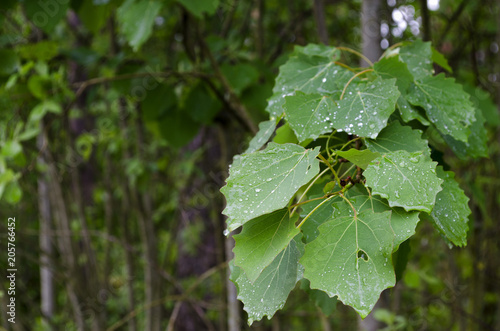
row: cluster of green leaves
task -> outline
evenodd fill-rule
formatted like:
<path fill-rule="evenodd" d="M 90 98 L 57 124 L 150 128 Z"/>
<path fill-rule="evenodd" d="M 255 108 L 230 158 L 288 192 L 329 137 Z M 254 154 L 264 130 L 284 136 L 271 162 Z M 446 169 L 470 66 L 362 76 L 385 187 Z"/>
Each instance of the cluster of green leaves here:
<path fill-rule="evenodd" d="M 394 286 L 396 281 L 392 257 L 402 243 L 412 236 L 420 219 L 429 220 L 450 245 L 465 246 L 467 237 L 469 209 L 468 199 L 455 180 L 453 172 L 444 170 L 445 164 L 438 165 L 430 156 L 437 147 L 445 144 L 461 158 L 487 156 L 483 114 L 472 103 L 469 96 L 453 78 L 447 78 L 444 73 L 434 75 L 433 62 L 449 71 L 446 60 L 427 43 L 416 41 L 402 44 L 389 50 L 369 68 L 353 69 L 340 62 L 341 50 L 321 45 L 298 46 L 281 68 L 267 108 L 271 119 L 261 124 L 247 151 L 234 159 L 226 185 L 221 189 L 228 203 L 223 213 L 227 216 L 228 233 L 242 226 L 241 232 L 236 235 L 231 278 L 236 285 L 250 324 L 266 315 L 270 318 L 283 307 L 290 292 L 299 281 L 309 283 L 311 289 L 326 293 L 333 300 L 337 299 L 354 308 L 363 318 L 369 314 L 384 289 Z M 266 144 L 274 134 L 273 141 Z"/>

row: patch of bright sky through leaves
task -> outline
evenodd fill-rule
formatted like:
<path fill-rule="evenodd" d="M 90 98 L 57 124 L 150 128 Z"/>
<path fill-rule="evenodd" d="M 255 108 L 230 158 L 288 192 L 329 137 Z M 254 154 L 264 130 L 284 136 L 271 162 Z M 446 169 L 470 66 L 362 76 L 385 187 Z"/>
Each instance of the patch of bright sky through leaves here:
<path fill-rule="evenodd" d="M 391 30 L 391 28 L 388 23 L 384 22 L 380 25 L 382 39 L 381 42 L 381 48 L 385 49 L 389 47 L 389 42 L 387 38 L 390 34 L 396 37 L 401 37 L 408 27 L 414 36 L 418 36 L 420 33 L 420 26 L 422 22 L 421 17 L 415 17 L 415 9 L 413 5 L 405 5 L 396 7 L 396 0 L 387 0 L 388 5 L 391 7 L 395 7 L 392 12 L 392 19 L 394 23 Z M 427 0 L 427 5 L 429 10 L 434 11 L 438 10 L 440 0 Z"/>

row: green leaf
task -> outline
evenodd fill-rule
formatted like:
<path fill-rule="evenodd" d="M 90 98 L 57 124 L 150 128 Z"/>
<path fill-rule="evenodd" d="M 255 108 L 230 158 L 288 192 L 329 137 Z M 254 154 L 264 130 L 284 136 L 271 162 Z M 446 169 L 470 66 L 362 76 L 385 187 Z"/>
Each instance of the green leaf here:
<path fill-rule="evenodd" d="M 395 109 L 395 105 L 400 93 L 395 85 L 396 79 L 384 80 L 378 77 L 374 82 L 362 83 L 350 90 L 345 94 L 343 99 L 338 102 L 338 106 L 333 113 L 333 123 L 335 128 L 353 134 L 363 137 L 375 138 L 378 134 L 386 125 L 389 117 Z"/>
<path fill-rule="evenodd" d="M 253 66 L 247 63 L 238 63 L 240 64 L 233 65 L 225 64 L 220 67 L 221 71 L 226 78 L 228 82 L 233 89 L 237 94 L 241 94 L 244 89 L 257 82 L 259 75 L 257 69 Z"/>
<path fill-rule="evenodd" d="M 470 127 L 471 131 L 467 142 L 458 141 L 447 135 L 444 135 L 443 138 L 449 146 L 458 157 L 463 160 L 467 159 L 467 157 L 477 158 L 484 157 L 488 157 L 488 150 L 487 141 L 488 143 L 487 131 L 485 127 L 485 120 L 482 115 L 481 111 L 475 108 L 475 115 L 476 119 Z"/>
<path fill-rule="evenodd" d="M 251 140 L 247 149 L 244 154 L 252 153 L 260 149 L 269 139 L 274 132 L 276 125 L 276 120 L 270 120 L 268 121 L 264 121 L 259 124 L 259 130 L 255 136 Z"/>
<path fill-rule="evenodd" d="M 120 30 L 124 35 L 130 46 L 136 51 L 140 48 L 145 41 L 149 38 L 152 32 L 154 21 L 162 6 L 161 1 L 154 1 L 150 0 L 146 1 L 141 1 L 135 2 L 130 0 L 125 2 L 117 9 L 117 19 L 120 26 Z"/>
<path fill-rule="evenodd" d="M 245 271 L 245 274 L 252 283 L 258 278 L 264 268 L 268 266 L 283 249 L 288 246 L 290 242 L 300 231 L 295 225 L 297 217 L 290 218 L 288 209 L 286 208 L 261 216 L 244 225 L 240 234 L 234 236 L 235 241 L 234 256 L 234 263 Z"/>
<path fill-rule="evenodd" d="M 453 78 L 446 78 L 444 74 L 440 74 L 437 76 L 432 76 L 426 77 L 419 81 L 415 81 L 414 85 L 410 89 L 409 95 L 407 97 L 408 102 L 414 105 L 422 107 L 426 112 L 429 119 L 442 134 L 451 136 L 455 139 L 466 142 L 470 132 L 470 126 L 475 119 L 474 114 L 474 109 L 467 93 L 464 92 L 461 85 L 457 84 Z"/>
<path fill-rule="evenodd" d="M 285 207 L 300 187 L 310 181 L 319 171 L 319 162 L 316 158 L 319 152 L 319 147 L 307 150 L 300 146 L 293 144 L 283 144 L 269 143 L 266 149 L 254 153 L 242 155 L 238 162 L 230 168 L 230 175 L 225 186 L 220 190 L 226 197 L 227 205 L 223 213 L 229 217 L 227 230 L 232 231 L 251 219 Z"/>
<path fill-rule="evenodd" d="M 58 103 L 52 100 L 46 100 L 41 102 L 33 108 L 29 116 L 29 122 L 33 122 L 35 123 L 39 121 L 41 119 L 49 112 L 55 113 L 56 114 L 60 114 L 62 111 L 61 105 Z"/>
<path fill-rule="evenodd" d="M 325 316 L 329 316 L 335 311 L 338 300 L 335 298 L 330 298 L 325 292 L 318 290 L 310 288 L 310 282 L 306 279 L 302 279 L 300 284 L 300 288 L 308 294 L 310 299 L 314 302 L 316 306 L 320 308 Z"/>
<path fill-rule="evenodd" d="M 335 197 L 329 202 L 325 203 L 315 210 L 301 227 L 305 242 L 308 243 L 314 240 L 319 235 L 318 226 L 331 219 L 333 214 L 333 210 L 332 203 L 340 198 Z M 325 200 L 315 200 L 301 206 L 301 212 L 300 216 L 304 218 L 315 208 Z M 320 197 L 323 195 L 313 195 L 308 198 Z"/>
<path fill-rule="evenodd" d="M 344 86 L 353 75 L 350 71 L 334 63 L 337 57 L 331 58 L 320 56 L 312 56 L 308 54 L 314 54 L 311 48 L 297 48 L 287 62 L 280 67 L 280 71 L 273 89 L 273 94 L 269 100 L 267 110 L 270 114 L 272 118 L 279 118 L 283 112 L 282 107 L 285 101 L 285 97 L 291 95 L 296 91 L 300 91 L 306 93 L 314 93 L 324 95 L 334 95 L 334 97 L 340 96 Z M 330 52 L 334 53 L 335 48 L 331 48 Z"/>
<path fill-rule="evenodd" d="M 432 59 L 431 42 L 423 42 L 418 39 L 412 43 L 406 44 L 400 48 L 399 52 L 401 60 L 406 63 L 410 72 L 416 80 L 424 78 L 433 74 Z"/>
<path fill-rule="evenodd" d="M 387 211 L 391 211 L 391 226 L 395 235 L 393 245 L 393 251 L 398 250 L 400 244 L 415 234 L 415 229 L 419 221 L 419 216 L 420 212 L 416 211 L 407 212 L 403 208 L 397 207 L 390 207 L 387 201 L 381 197 L 370 194 L 360 183 L 355 186 L 359 190 L 351 189 L 347 192 L 347 196 L 352 204 L 359 213 L 366 210 L 371 210 L 375 213 L 381 213 Z M 339 214 L 354 215 L 351 207 L 346 201 L 342 201 L 334 206 L 338 208 L 343 207 L 343 210 L 334 213 L 334 218 Z"/>
<path fill-rule="evenodd" d="M 6 76 L 10 75 L 16 71 L 19 67 L 19 61 L 18 57 L 14 51 L 7 49 L 0 49 L 0 76 Z"/>
<path fill-rule="evenodd" d="M 340 52 L 334 47 L 329 46 L 321 44 L 309 44 L 305 46 L 296 45 L 294 48 L 294 54 L 299 54 L 301 53 L 308 56 L 318 56 L 327 58 L 331 60 L 337 60 L 340 56 Z"/>
<path fill-rule="evenodd" d="M 177 96 L 174 91 L 173 87 L 166 84 L 160 84 L 153 89 L 148 91 L 147 92 L 144 99 L 140 102 L 141 108 L 141 114 L 142 118 L 146 121 L 156 121 L 163 116 L 165 116 L 169 110 L 172 111 L 178 105 Z"/>
<path fill-rule="evenodd" d="M 300 240 L 292 240 L 288 246 L 280 253 L 276 257 L 263 271 L 257 279 L 253 283 L 249 281 L 244 272 L 236 266 L 233 267 L 230 279 L 236 284 L 238 291 L 238 299 L 244 303 L 244 309 L 248 314 L 248 324 L 250 325 L 256 320 L 260 320 L 266 315 L 270 320 L 276 312 L 283 307 L 290 292 L 296 286 L 299 270 L 299 265 L 298 261 L 301 255 L 300 250 L 298 246 L 303 245 Z"/>
<path fill-rule="evenodd" d="M 93 0 L 85 0 L 81 6 L 78 10 L 78 16 L 87 29 L 94 34 L 99 33 L 106 23 L 110 16 L 111 10 L 112 12 L 112 7 L 109 2 L 105 4 L 95 4 Z"/>
<path fill-rule="evenodd" d="M 50 41 L 46 40 L 33 44 L 21 45 L 18 49 L 19 54 L 22 58 L 35 61 L 37 60 L 45 62 L 49 61 L 57 55 L 59 46 L 57 41 Z"/>
<path fill-rule="evenodd" d="M 398 121 L 394 121 L 381 131 L 375 140 L 367 139 L 365 141 L 367 148 L 374 152 L 377 152 L 383 154 L 400 150 L 404 150 L 411 153 L 414 152 L 423 152 L 424 155 L 430 156 L 430 150 L 427 140 L 421 138 L 422 132 L 419 130 L 414 130 L 407 126 L 402 126 Z"/>
<path fill-rule="evenodd" d="M 9 158 L 13 158 L 17 156 L 18 154 L 22 152 L 22 146 L 18 141 L 14 140 L 10 140 L 10 141 L 5 142 L 1 149 L 1 153 L 3 157 Z"/>
<path fill-rule="evenodd" d="M 375 63 L 373 69 L 378 75 L 384 79 L 396 79 L 396 84 L 399 90 L 402 94 L 406 93 L 410 85 L 413 81 L 413 77 L 409 71 L 406 63 L 402 62 L 398 56 L 391 56 L 389 57 L 385 57 Z"/>
<path fill-rule="evenodd" d="M 299 91 L 297 91 L 294 95 L 285 97 L 285 102 L 283 106 L 286 118 L 290 126 L 294 131 L 299 141 L 302 142 L 310 138 L 315 139 L 322 134 L 331 131 L 332 125 L 331 121 L 332 111 L 335 107 L 332 99 L 328 97 L 317 94 L 305 94 Z"/>
<path fill-rule="evenodd" d="M 444 69 L 451 73 L 453 72 L 452 68 L 450 67 L 446 58 L 438 51 L 433 47 L 431 47 L 432 49 L 432 61 L 440 66 Z"/>
<path fill-rule="evenodd" d="M 410 153 L 404 150 L 401 150 L 385 154 L 373 161 L 363 173 L 366 179 L 366 185 L 373 189 L 373 194 L 377 194 L 388 200 L 390 206 L 393 207 L 397 206 L 402 207 L 407 211 L 414 210 L 424 211 L 430 213 L 435 203 L 435 199 L 438 192 L 442 190 L 441 187 L 442 180 L 437 177 L 435 171 L 437 162 L 432 162 L 429 156 L 422 155 L 422 152 Z"/>
<path fill-rule="evenodd" d="M 13 205 L 19 202 L 22 197 L 22 191 L 17 181 L 13 181 L 6 185 L 5 190 L 3 193 L 3 197 L 7 203 Z"/>
<path fill-rule="evenodd" d="M 351 149 L 347 151 L 336 151 L 336 154 L 348 160 L 363 169 L 366 169 L 370 162 L 380 156 L 380 154 L 376 152 L 372 152 L 371 150 L 363 150 Z"/>
<path fill-rule="evenodd" d="M 219 0 L 176 0 L 180 3 L 189 11 L 195 16 L 199 18 L 203 18 L 203 14 L 206 13 L 209 15 L 213 15 L 218 7 L 219 3 Z"/>
<path fill-rule="evenodd" d="M 367 316 L 377 301 L 381 292 L 386 288 L 394 286 L 395 278 L 391 258 L 394 235 L 390 223 L 391 212 L 375 213 L 369 209 L 358 214 L 352 215 L 342 215 L 330 220 L 319 226 L 319 236 L 312 242 L 306 245 L 304 255 L 300 261 L 305 268 L 304 275 L 311 283 L 311 288 L 325 291 L 330 297 L 337 296 L 339 300 L 355 309 L 363 318 Z"/>
<path fill-rule="evenodd" d="M 56 26 L 61 20 L 65 18 L 67 11 L 69 7 L 70 1 L 24 1 L 23 3 L 25 8 L 28 19 L 36 26 L 42 30 L 50 36 Z"/>
<path fill-rule="evenodd" d="M 426 118 L 424 114 L 420 114 L 424 112 L 409 104 L 405 97 L 401 96 L 398 99 L 397 103 L 397 107 L 403 121 L 407 122 L 407 123 L 413 120 L 417 120 L 424 125 L 428 126 L 430 123 Z"/>
<path fill-rule="evenodd" d="M 299 143 L 297 137 L 296 137 L 294 132 L 290 127 L 289 123 L 287 121 L 285 124 L 281 126 L 276 130 L 276 134 L 274 138 L 273 137 L 273 142 L 280 144 L 291 143 L 297 144 Z"/>
<path fill-rule="evenodd" d="M 187 95 L 184 100 L 184 108 L 187 109 L 192 119 L 199 123 L 206 124 L 210 124 L 222 107 L 221 103 L 205 85 L 206 84 L 199 83 L 192 88 Z"/>
<path fill-rule="evenodd" d="M 199 129 L 199 125 L 195 122 L 187 115 L 187 111 L 183 109 L 174 108 L 161 118 L 158 124 L 161 135 L 173 146 L 177 148 L 183 147 L 195 137 Z"/>
<path fill-rule="evenodd" d="M 469 199 L 464 193 L 454 178 L 454 173 L 450 171 L 445 171 L 439 165 L 437 172 L 438 177 L 444 180 L 442 191 L 438 193 L 435 206 L 431 213 L 429 218 L 435 227 L 448 239 L 457 246 L 465 246 L 467 243 L 468 217 L 471 213 L 468 204 Z"/>

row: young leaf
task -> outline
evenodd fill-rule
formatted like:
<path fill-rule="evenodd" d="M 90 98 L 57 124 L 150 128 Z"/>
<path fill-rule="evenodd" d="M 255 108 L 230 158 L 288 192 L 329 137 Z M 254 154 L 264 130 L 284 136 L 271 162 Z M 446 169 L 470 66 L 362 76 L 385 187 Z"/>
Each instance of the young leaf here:
<path fill-rule="evenodd" d="M 322 134 L 331 131 L 332 125 L 331 120 L 334 103 L 331 98 L 317 94 L 307 94 L 297 91 L 294 95 L 285 97 L 285 102 L 283 106 L 286 118 L 290 126 L 294 131 L 300 143 L 310 138 L 315 139 Z"/>
<path fill-rule="evenodd" d="M 236 284 L 238 291 L 238 299 L 244 303 L 244 309 L 248 314 L 248 324 L 250 325 L 256 320 L 260 320 L 266 315 L 270 320 L 276 312 L 283 307 L 290 292 L 295 286 L 297 282 L 299 267 L 298 261 L 301 255 L 298 245 L 304 245 L 298 240 L 292 240 L 288 246 L 280 253 L 276 257 L 264 270 L 256 280 L 252 284 L 241 269 L 236 266 L 233 267 L 230 279 Z"/>
<path fill-rule="evenodd" d="M 443 73 L 438 75 L 426 77 L 421 80 L 415 82 L 406 98 L 409 103 L 424 108 L 429 119 L 443 135 L 449 135 L 458 140 L 466 142 L 470 132 L 470 125 L 475 121 L 474 109 L 467 93 L 464 92 L 461 85 L 457 84 L 453 78 L 446 78 Z"/>
<path fill-rule="evenodd" d="M 242 155 L 237 164 L 230 168 L 230 175 L 225 186 L 221 190 L 227 201 L 227 205 L 223 213 L 229 217 L 227 230 L 232 231 L 251 219 L 285 207 L 290 200 L 300 187 L 312 179 L 319 171 L 319 162 L 316 158 L 319 152 L 319 147 L 307 150 L 300 146 L 293 144 L 283 144 L 269 143 L 266 149 L 257 152 Z"/>
<path fill-rule="evenodd" d="M 312 242 L 306 245 L 304 255 L 300 261 L 305 268 L 304 275 L 311 283 L 311 288 L 325 291 L 330 297 L 337 296 L 343 303 L 351 306 L 363 317 L 367 316 L 377 301 L 380 294 L 384 289 L 394 285 L 395 279 L 391 261 L 394 235 L 390 223 L 391 212 L 375 213 L 369 209 L 358 214 L 350 215 L 342 215 L 326 222 L 319 227 L 319 236 Z"/>
<path fill-rule="evenodd" d="M 234 263 L 243 269 L 249 281 L 253 283 L 259 276 L 264 268 L 268 266 L 283 249 L 288 246 L 290 242 L 300 231 L 295 225 L 296 217 L 290 218 L 289 209 L 285 208 L 269 214 L 261 216 L 244 225 L 240 234 L 234 236 L 235 241 L 234 256 Z"/>
<path fill-rule="evenodd" d="M 451 73 L 453 72 L 452 68 L 449 65 L 447 60 L 444 56 L 443 54 L 442 54 L 433 47 L 432 48 L 432 61 L 437 64 L 444 69 Z"/>
<path fill-rule="evenodd" d="M 296 50 L 292 56 L 285 64 L 280 67 L 280 73 L 276 79 L 276 83 L 273 89 L 274 94 L 269 100 L 267 110 L 270 114 L 272 118 L 278 118 L 283 112 L 283 105 L 285 101 L 285 97 L 291 95 L 296 91 L 300 91 L 306 93 L 314 93 L 324 95 L 335 95 L 340 96 L 344 86 L 353 75 L 350 71 L 334 63 L 335 58 L 331 58 L 319 56 L 312 56 L 307 53 L 302 53 L 304 48 Z"/>
<path fill-rule="evenodd" d="M 370 139 L 366 139 L 366 145 L 369 150 L 383 154 L 400 150 L 404 150 L 411 153 L 414 152 L 423 152 L 425 155 L 430 156 L 430 149 L 427 140 L 421 138 L 422 131 L 418 130 L 414 130 L 407 126 L 402 126 L 398 121 L 394 121 L 381 131 L 375 140 Z"/>
<path fill-rule="evenodd" d="M 363 83 L 348 91 L 338 103 L 337 109 L 334 110 L 332 123 L 336 129 L 340 129 L 351 134 L 355 134 L 362 137 L 376 138 L 378 134 L 386 125 L 389 117 L 395 109 L 396 102 L 400 94 L 395 84 L 395 79 L 384 80 L 378 77 L 375 81 L 367 83 Z"/>
<path fill-rule="evenodd" d="M 363 173 L 366 179 L 366 185 L 373 189 L 373 194 L 377 194 L 388 200 L 390 206 L 393 207 L 397 206 L 402 207 L 407 211 L 414 210 L 424 211 L 430 213 L 435 203 L 435 199 L 438 192 L 441 191 L 441 184 L 443 180 L 438 178 L 435 173 L 436 162 L 432 162 L 429 156 L 422 155 L 422 152 L 412 153 L 402 150 L 385 154 L 373 161 Z"/>
<path fill-rule="evenodd" d="M 276 120 L 270 120 L 268 121 L 264 121 L 259 124 L 259 130 L 249 143 L 249 147 L 245 150 L 244 154 L 252 153 L 260 149 L 269 139 L 273 133 L 276 127 Z"/>
<path fill-rule="evenodd" d="M 376 152 L 372 152 L 371 150 L 363 150 L 351 149 L 347 151 L 335 151 L 340 156 L 346 159 L 363 169 L 366 169 L 370 162 L 380 156 L 380 154 Z"/>
<path fill-rule="evenodd" d="M 431 213 L 429 218 L 435 227 L 448 239 L 457 246 L 465 246 L 467 243 L 468 217 L 471 213 L 468 204 L 469 199 L 454 179 L 454 173 L 450 171 L 445 171 L 439 165 L 437 172 L 438 177 L 444 180 L 442 191 L 438 193 L 435 206 Z"/>

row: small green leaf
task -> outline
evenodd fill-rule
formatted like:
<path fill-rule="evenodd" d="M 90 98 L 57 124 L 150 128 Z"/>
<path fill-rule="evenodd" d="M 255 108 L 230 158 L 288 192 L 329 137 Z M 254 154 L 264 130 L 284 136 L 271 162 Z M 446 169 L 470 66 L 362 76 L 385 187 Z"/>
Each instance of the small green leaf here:
<path fill-rule="evenodd" d="M 240 63 L 233 65 L 225 64 L 220 67 L 221 71 L 226 78 L 228 82 L 233 89 L 237 94 L 241 94 L 244 89 L 257 82 L 259 77 L 259 73 L 255 67 L 247 63 Z"/>
<path fill-rule="evenodd" d="M 319 236 L 305 247 L 305 253 L 300 262 L 305 267 L 304 276 L 311 282 L 311 288 L 324 291 L 331 297 L 336 296 L 345 304 L 354 308 L 363 318 L 367 316 L 377 301 L 381 292 L 385 289 L 395 285 L 395 277 L 391 259 L 394 235 L 390 222 L 391 212 L 375 213 L 369 209 L 358 214 L 338 216 L 319 226 Z"/>
<path fill-rule="evenodd" d="M 142 45 L 150 36 L 153 29 L 154 21 L 162 6 L 161 1 L 151 1 L 153 0 L 135 2 L 132 0 L 127 0 L 117 9 L 117 19 L 119 23 L 121 31 L 134 51 L 138 51 Z"/>
<path fill-rule="evenodd" d="M 276 125 L 276 120 L 270 120 L 268 121 L 264 121 L 259 124 L 259 130 L 255 136 L 251 140 L 247 149 L 244 154 L 252 153 L 260 149 L 269 139 L 274 132 Z"/>
<path fill-rule="evenodd" d="M 273 142 L 280 144 L 291 143 L 297 144 L 299 143 L 297 138 L 294 132 L 290 127 L 289 123 L 287 121 L 285 124 L 281 126 L 276 130 L 276 134 L 274 138 L 273 137 Z"/>
<path fill-rule="evenodd" d="M 6 76 L 10 75 L 16 71 L 19 67 L 19 60 L 15 52 L 11 50 L 7 49 L 0 49 L 0 76 Z"/>
<path fill-rule="evenodd" d="M 416 80 L 418 80 L 432 75 L 434 71 L 432 65 L 432 59 L 431 42 L 422 42 L 419 38 L 415 41 L 404 45 L 400 48 L 399 52 L 401 60 L 406 63 L 410 72 Z"/>
<path fill-rule="evenodd" d="M 300 143 L 308 139 L 315 139 L 322 134 L 331 131 L 332 125 L 331 121 L 332 111 L 335 107 L 332 99 L 328 97 L 317 94 L 305 94 L 299 91 L 294 94 L 295 95 L 285 97 L 285 102 L 283 106 L 286 118 L 290 126 L 294 131 Z"/>
<path fill-rule="evenodd" d="M 439 165 L 437 172 L 438 177 L 444 180 L 442 191 L 438 193 L 435 206 L 431 213 L 429 218 L 435 227 L 448 239 L 457 246 L 465 246 L 467 243 L 468 217 L 471 213 L 468 204 L 469 199 L 464 193 L 454 178 L 454 173 L 450 171 L 445 171 Z"/>
<path fill-rule="evenodd" d="M 244 309 L 248 314 L 248 324 L 250 325 L 256 320 L 260 320 L 266 315 L 270 320 L 274 314 L 285 305 L 286 300 L 290 292 L 296 286 L 299 270 L 299 265 L 298 261 L 301 255 L 300 250 L 298 246 L 303 245 L 300 240 L 292 240 L 288 246 L 280 253 L 276 257 L 264 270 L 257 279 L 253 283 L 249 281 L 244 272 L 236 266 L 233 266 L 230 279 L 234 282 L 238 290 L 238 299 L 244 303 Z"/>
<path fill-rule="evenodd" d="M 390 116 L 395 109 L 396 102 L 400 93 L 395 85 L 396 79 L 392 79 L 384 80 L 378 77 L 374 82 L 362 83 L 351 89 L 348 89 L 343 99 L 338 102 L 338 107 L 333 112 L 333 124 L 336 129 L 340 130 L 363 137 L 375 138 L 381 130 L 385 127 Z"/>
<path fill-rule="evenodd" d="M 141 108 L 141 114 L 142 118 L 146 121 L 156 121 L 163 116 L 165 116 L 169 110 L 171 110 L 177 106 L 178 100 L 173 87 L 166 84 L 160 84 L 153 89 L 148 90 L 146 94 L 144 99 L 140 102 Z"/>
<path fill-rule="evenodd" d="M 413 120 L 417 120 L 424 125 L 429 126 L 430 123 L 425 116 L 424 112 L 409 104 L 404 96 L 399 96 L 397 103 L 397 107 L 403 121 L 407 123 Z"/>
<path fill-rule="evenodd" d="M 252 283 L 258 278 L 264 268 L 268 266 L 283 249 L 288 246 L 290 242 L 300 231 L 295 225 L 297 217 L 290 218 L 288 209 L 285 208 L 269 214 L 261 216 L 249 222 L 244 225 L 240 234 L 234 236 L 235 241 L 234 256 L 234 263 L 244 270 L 245 274 Z"/>
<path fill-rule="evenodd" d="M 266 149 L 248 154 L 243 154 L 236 164 L 230 168 L 230 175 L 225 186 L 221 190 L 227 201 L 227 205 L 223 213 L 229 217 L 227 230 L 232 231 L 252 219 L 257 217 L 285 207 L 299 188 L 311 180 L 319 171 L 319 162 L 316 158 L 319 152 L 319 147 L 307 150 L 300 146 L 293 144 L 283 144 L 269 143 Z"/>
<path fill-rule="evenodd" d="M 336 154 L 348 160 L 363 169 L 366 169 L 370 162 L 380 156 L 380 154 L 376 152 L 372 152 L 371 150 L 363 150 L 351 149 L 347 151 L 336 151 Z"/>
<path fill-rule="evenodd" d="M 374 160 L 363 173 L 366 179 L 366 185 L 373 189 L 373 194 L 377 194 L 388 200 L 390 206 L 393 207 L 397 206 L 402 207 L 407 211 L 414 210 L 424 211 L 430 213 L 435 203 L 435 199 L 438 192 L 442 190 L 441 187 L 442 180 L 437 177 L 435 173 L 436 163 L 431 161 L 430 157 L 422 154 L 422 152 L 410 153 L 404 150 L 400 150 L 382 155 L 380 158 Z"/>
<path fill-rule="evenodd" d="M 206 13 L 209 15 L 213 15 L 217 9 L 219 4 L 219 0 L 176 0 L 181 4 L 189 11 L 195 16 L 199 18 L 203 18 L 203 14 Z"/>
<path fill-rule="evenodd" d="M 382 154 L 402 150 L 412 153 L 413 152 L 423 152 L 425 155 L 430 156 L 430 150 L 427 140 L 421 138 L 422 132 L 419 130 L 414 130 L 407 126 L 402 126 L 398 121 L 394 121 L 381 131 L 375 140 L 370 139 L 366 139 L 366 145 L 369 150 Z"/>
<path fill-rule="evenodd" d="M 19 202 L 22 197 L 22 191 L 17 181 L 13 181 L 6 185 L 5 190 L 3 193 L 3 197 L 7 203 L 13 205 Z"/>
<path fill-rule="evenodd" d="M 1 149 L 1 153 L 4 157 L 8 158 L 12 158 L 16 157 L 19 153 L 22 153 L 22 146 L 18 141 L 14 140 L 10 140 L 10 141 L 5 142 Z"/>
<path fill-rule="evenodd" d="M 418 81 L 417 80 L 411 88 L 407 99 L 411 104 L 422 107 L 430 120 L 442 134 L 452 136 L 454 139 L 466 142 L 470 132 L 470 126 L 475 120 L 473 107 L 468 94 L 463 91 L 461 85 L 457 84 L 453 78 L 446 78 L 443 73 L 437 76 L 430 76 Z"/>
<path fill-rule="evenodd" d="M 205 84 L 199 83 L 192 88 L 184 99 L 184 107 L 189 113 L 192 119 L 199 123 L 204 124 L 210 124 L 213 119 L 222 108 L 222 104 L 211 91 L 207 88 Z"/>
<path fill-rule="evenodd" d="M 46 40 L 33 44 L 29 44 L 23 45 L 18 48 L 19 55 L 23 58 L 35 61 L 37 60 L 45 62 L 50 60 L 58 54 L 58 50 L 59 46 L 57 41 L 52 41 Z"/>
<path fill-rule="evenodd" d="M 433 62 L 437 64 L 443 68 L 444 69 L 451 73 L 453 72 L 452 68 L 450 67 L 446 58 L 438 51 L 433 47 L 432 48 L 432 58 Z"/>

